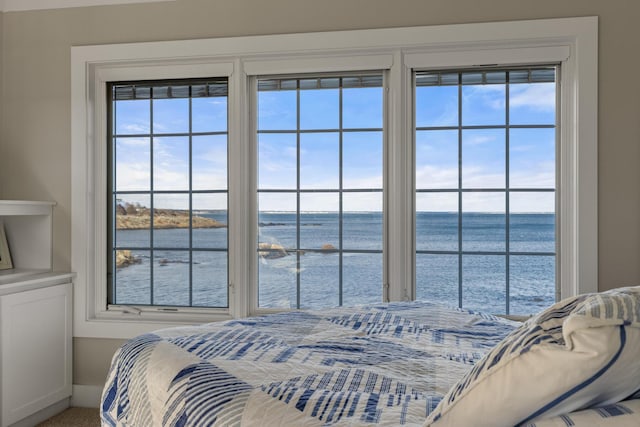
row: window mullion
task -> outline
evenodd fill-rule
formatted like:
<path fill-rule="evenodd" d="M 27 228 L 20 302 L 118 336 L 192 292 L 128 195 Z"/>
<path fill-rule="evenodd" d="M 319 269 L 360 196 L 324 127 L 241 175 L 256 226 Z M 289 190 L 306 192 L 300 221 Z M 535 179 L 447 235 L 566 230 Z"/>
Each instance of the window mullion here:
<path fill-rule="evenodd" d="M 149 304 L 154 305 L 154 288 L 155 284 L 154 275 L 154 261 L 155 257 L 154 240 L 155 236 L 154 229 L 154 210 L 155 206 L 154 187 L 154 161 L 155 131 L 153 126 L 154 116 L 154 106 L 153 91 L 151 91 L 149 106 L 150 116 L 149 120 L 150 140 L 149 160 L 150 168 L 150 184 L 149 182 L 150 196 L 149 203 L 150 209 L 149 213 L 150 217 L 149 224 L 149 238 L 150 272 L 150 295 Z"/>
<path fill-rule="evenodd" d="M 458 282 L 458 307 L 463 307 L 463 279 L 464 275 L 463 264 L 464 261 L 462 253 L 463 245 L 463 197 L 461 189 L 462 189 L 462 172 L 463 164 L 462 160 L 463 150 L 463 134 L 462 125 L 463 121 L 462 102 L 462 97 L 463 99 L 461 76 L 458 74 L 458 103 L 457 107 L 458 113 L 458 127 L 457 131 L 458 139 L 458 144 L 457 148 L 458 152 L 458 175 L 457 179 L 458 195 L 458 207 L 457 211 L 458 215 L 457 225 L 458 239 Z"/>
<path fill-rule="evenodd" d="M 413 126 L 413 103 L 411 70 L 404 64 L 404 54 L 396 51 L 393 64 L 387 75 L 385 97 L 386 116 L 384 172 L 385 172 L 384 189 L 385 223 L 385 283 L 388 287 L 385 298 L 391 301 L 413 300 L 415 296 L 415 232 L 415 191 L 413 137 L 411 130 Z"/>
<path fill-rule="evenodd" d="M 296 97 L 296 222 L 296 241 L 295 245 L 296 265 L 296 308 L 300 310 L 301 304 L 301 261 L 300 257 L 301 241 L 301 194 L 300 190 L 301 186 L 301 179 L 300 175 L 301 171 L 301 139 L 300 106 L 301 98 L 299 81 L 297 82 Z"/>
<path fill-rule="evenodd" d="M 256 202 L 257 140 L 255 132 L 256 125 L 255 120 L 251 120 L 252 112 L 256 109 L 255 88 L 255 79 L 247 77 L 241 70 L 240 59 L 234 65 L 236 71 L 229 77 L 228 118 L 228 156 L 229 208 L 228 216 L 229 238 L 229 310 L 233 317 L 244 317 L 257 307 L 257 266 L 256 247 L 257 235 Z"/>
<path fill-rule="evenodd" d="M 344 286 L 343 282 L 344 276 L 343 272 L 344 264 L 344 259 L 343 252 L 344 248 L 343 243 L 343 207 L 344 209 L 343 200 L 344 178 L 343 174 L 344 158 L 344 137 L 343 121 L 344 115 L 343 106 L 344 98 L 343 85 L 340 83 L 339 94 L 339 155 L 339 167 L 338 171 L 339 175 L 339 185 L 338 202 L 339 206 L 338 211 L 338 236 L 339 262 L 338 273 L 339 277 L 338 282 L 339 290 L 338 303 L 339 307 L 343 305 L 343 294 Z"/>
<path fill-rule="evenodd" d="M 189 307 L 193 306 L 193 256 L 193 177 L 193 116 L 193 110 L 192 87 L 189 85 L 189 121 L 188 125 L 189 129 L 188 144 L 188 153 L 189 163 L 188 182 L 189 190 L 188 195 L 189 217 L 189 235 L 188 239 L 189 251 L 189 268 L 188 272 L 189 276 Z"/>
<path fill-rule="evenodd" d="M 511 154 L 510 147 L 510 95 L 511 86 L 509 76 L 511 74 L 507 73 L 508 78 L 505 87 L 505 121 L 506 125 L 505 130 L 505 214 L 505 282 L 506 286 L 505 293 L 505 314 L 509 316 L 510 312 L 511 286 L 510 281 L 510 265 L 511 261 L 510 254 L 510 245 L 511 235 L 510 221 L 511 217 L 510 198 L 510 158 Z"/>

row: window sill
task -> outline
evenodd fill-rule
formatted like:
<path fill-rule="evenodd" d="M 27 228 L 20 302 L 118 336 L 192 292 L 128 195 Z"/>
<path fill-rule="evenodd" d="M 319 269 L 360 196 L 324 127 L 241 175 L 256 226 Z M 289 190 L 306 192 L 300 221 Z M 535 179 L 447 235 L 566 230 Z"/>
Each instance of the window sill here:
<path fill-rule="evenodd" d="M 85 320 L 73 336 L 88 336 L 98 338 L 129 339 L 141 334 L 150 333 L 159 329 L 208 323 L 229 320 L 233 318 L 227 311 L 221 312 L 208 311 L 203 313 L 176 311 L 169 312 L 157 310 L 146 310 L 136 313 L 132 310 L 125 311 L 115 308 L 110 310 L 100 311 Z"/>

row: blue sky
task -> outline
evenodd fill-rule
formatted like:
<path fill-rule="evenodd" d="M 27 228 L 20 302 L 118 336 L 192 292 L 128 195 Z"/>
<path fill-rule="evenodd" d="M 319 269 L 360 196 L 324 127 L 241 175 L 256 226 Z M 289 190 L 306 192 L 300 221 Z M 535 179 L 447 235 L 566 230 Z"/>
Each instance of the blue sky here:
<path fill-rule="evenodd" d="M 508 174 L 510 188 L 555 188 L 555 129 L 528 128 L 524 129 L 511 129 L 509 135 L 510 159 L 509 171 L 506 170 L 506 134 L 504 129 L 471 129 L 462 131 L 462 188 L 504 188 Z M 433 189 L 437 188 L 454 189 L 458 187 L 458 130 L 431 129 L 416 131 L 416 188 L 421 189 Z M 514 125 L 551 125 L 555 123 L 555 86 L 552 82 L 531 84 L 514 84 L 510 86 L 509 101 L 509 122 Z M 474 85 L 462 87 L 462 122 L 464 126 L 499 126 L 505 124 L 506 116 L 505 85 Z M 426 86 L 416 88 L 416 127 L 433 128 L 458 125 L 459 119 L 457 86 Z M 554 193 L 539 193 L 511 194 L 510 206 L 511 212 L 554 212 Z M 464 210 L 482 212 L 504 212 L 505 206 L 504 193 L 465 193 L 463 197 Z M 418 211 L 448 211 L 457 210 L 457 194 L 423 194 L 417 195 L 416 204 Z"/>
<path fill-rule="evenodd" d="M 554 129 L 512 129 L 510 133 L 510 171 L 505 170 L 505 129 L 474 129 L 462 131 L 462 188 L 503 188 L 508 173 L 511 188 L 553 188 L 555 184 L 555 166 Z M 380 189 L 382 185 L 382 145 L 383 101 L 382 88 L 343 89 L 342 127 L 353 131 L 343 133 L 343 189 Z M 300 91 L 300 129 L 318 131 L 300 135 L 300 184 L 302 189 L 339 189 L 339 134 L 332 130 L 339 127 L 340 114 L 339 92 L 336 88 Z M 276 133 L 260 133 L 258 137 L 259 168 L 259 189 L 296 189 L 296 135 L 285 132 L 297 130 L 296 91 L 260 91 L 258 99 L 258 130 Z M 430 130 L 416 132 L 416 184 L 419 189 L 458 188 L 458 132 L 454 130 Z M 526 125 L 554 124 L 555 120 L 555 85 L 551 83 L 511 84 L 509 103 L 510 124 Z M 227 149 L 226 134 L 193 137 L 193 190 L 225 190 L 227 185 Z M 187 137 L 155 137 L 154 142 L 154 190 L 189 190 L 189 150 Z M 133 136 L 116 139 L 116 187 L 121 190 L 150 190 L 150 139 Z M 505 85 L 462 86 L 462 125 L 505 125 Z M 458 86 L 423 86 L 416 90 L 416 126 L 421 127 L 457 126 L 458 122 Z M 176 133 L 188 131 L 188 99 L 183 99 L 154 100 L 153 129 L 155 133 Z M 227 120 L 226 98 L 193 98 L 193 131 L 198 132 L 225 132 Z M 142 134 L 150 132 L 149 100 L 117 101 L 115 130 L 117 134 Z M 513 212 L 554 212 L 554 193 L 514 193 L 509 203 Z M 464 211 L 504 212 L 504 193 L 464 193 Z M 362 192 L 345 195 L 345 211 L 378 211 L 382 209 L 382 194 Z M 457 197 L 450 194 L 421 194 L 417 195 L 417 210 L 448 211 L 457 210 Z M 337 210 L 336 193 L 303 194 L 302 207 L 305 211 Z M 295 198 L 286 193 L 259 195 L 260 210 L 295 210 Z M 194 198 L 195 209 L 220 209 L 226 207 L 226 195 Z M 159 207 L 188 208 L 187 198 L 180 195 L 158 196 L 154 204 Z M 149 205 L 147 196 L 129 196 L 122 199 Z"/>

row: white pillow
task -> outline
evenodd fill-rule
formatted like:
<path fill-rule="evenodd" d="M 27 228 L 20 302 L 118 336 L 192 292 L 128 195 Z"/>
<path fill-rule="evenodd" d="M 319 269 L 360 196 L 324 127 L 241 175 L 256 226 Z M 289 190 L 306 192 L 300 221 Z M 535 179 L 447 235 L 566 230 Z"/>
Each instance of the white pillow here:
<path fill-rule="evenodd" d="M 561 301 L 521 325 L 486 355 L 456 384 L 452 387 L 428 418 L 424 426 L 443 427 L 485 426 L 490 427 L 513 426 L 589 407 L 614 403 L 629 397 L 640 388 L 640 286 L 578 296 Z"/>
<path fill-rule="evenodd" d="M 640 400 L 637 399 L 633 400 L 629 400 L 592 409 L 581 410 L 570 414 L 566 414 L 526 424 L 524 427 L 558 427 L 577 426 L 600 427 L 638 427 L 640 424 Z"/>

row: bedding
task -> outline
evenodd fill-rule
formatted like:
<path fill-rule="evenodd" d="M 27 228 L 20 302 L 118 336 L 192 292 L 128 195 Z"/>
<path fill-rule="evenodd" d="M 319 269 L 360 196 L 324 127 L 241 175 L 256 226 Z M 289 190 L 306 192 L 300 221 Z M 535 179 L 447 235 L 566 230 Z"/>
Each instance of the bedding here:
<path fill-rule="evenodd" d="M 640 287 L 628 287 L 595 294 L 585 294 L 560 301 L 528 320 L 495 347 L 453 386 L 427 421 L 426 426 L 441 427 L 455 427 L 469 425 L 477 427 L 512 426 L 595 406 L 606 406 L 628 398 L 640 390 Z M 477 413 L 491 414 L 491 419 L 478 419 Z"/>
<path fill-rule="evenodd" d="M 140 336 L 129 341 L 116 352 L 103 393 L 101 413 L 102 426 L 272 426 L 375 425 L 380 426 L 421 425 L 452 385 L 467 372 L 472 365 L 516 327 L 516 323 L 489 315 L 460 309 L 453 309 L 426 302 L 380 304 L 364 307 L 289 312 L 189 327 L 172 328 Z"/>
<path fill-rule="evenodd" d="M 568 414 L 564 414 L 530 423 L 528 423 L 523 427 L 569 427 L 574 426 L 597 427 L 636 427 L 640 426 L 640 399 L 632 399 L 591 409 L 587 409 Z"/>
<path fill-rule="evenodd" d="M 640 286 L 574 297 L 560 302 L 521 324 L 478 312 L 448 308 L 427 302 L 409 302 L 309 311 L 297 311 L 195 326 L 159 330 L 130 340 L 115 353 L 102 398 L 101 417 L 103 426 L 324 426 L 339 425 L 453 427 L 478 426 L 502 427 L 605 426 L 615 427 L 640 426 L 640 314 Z"/>

